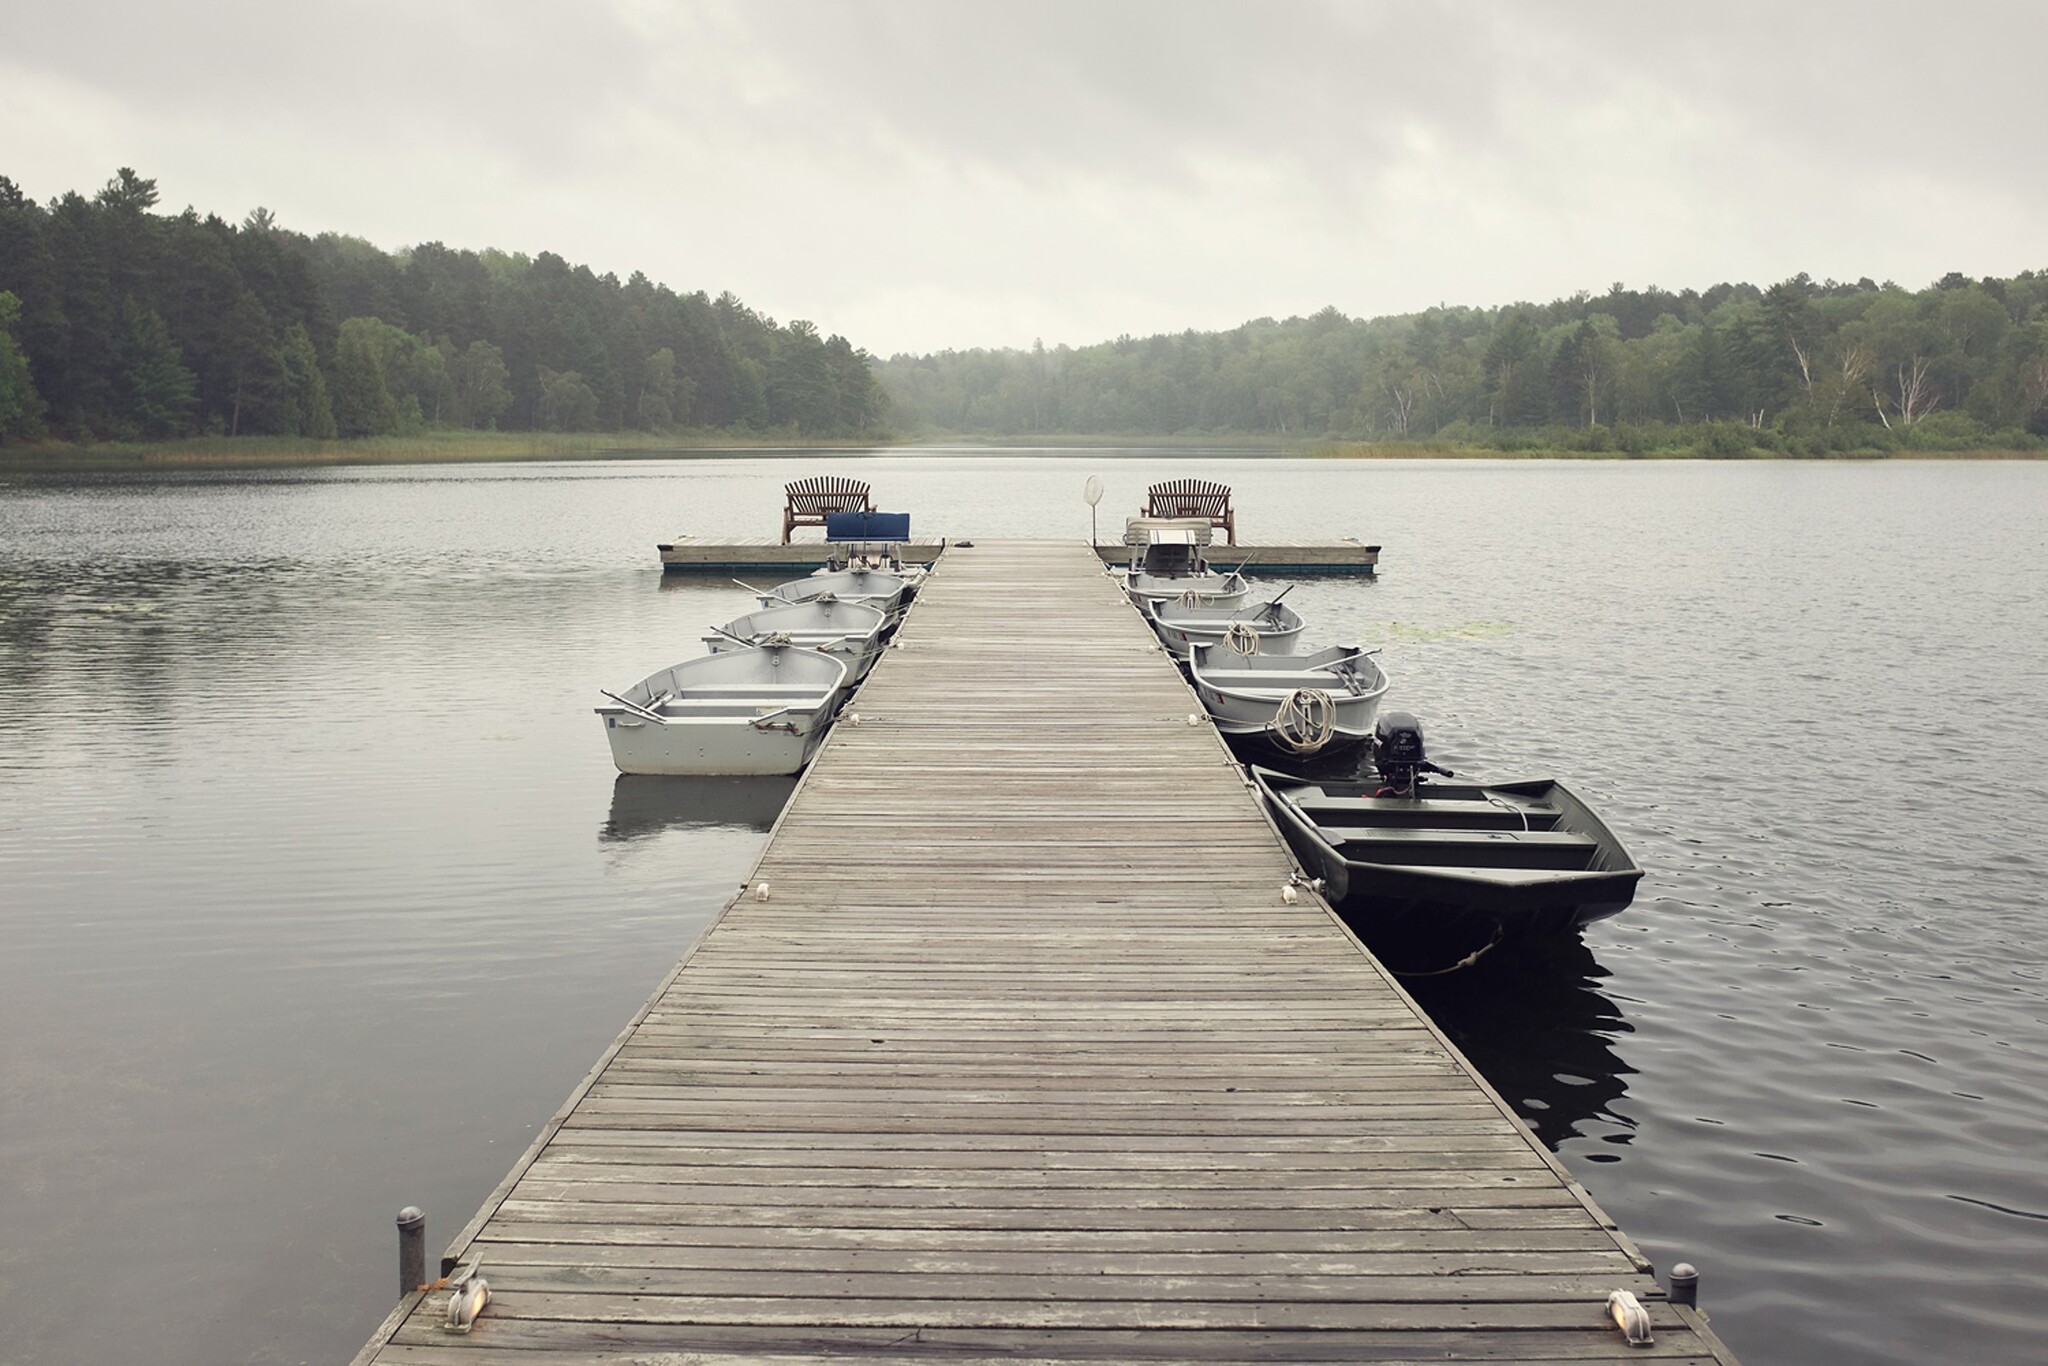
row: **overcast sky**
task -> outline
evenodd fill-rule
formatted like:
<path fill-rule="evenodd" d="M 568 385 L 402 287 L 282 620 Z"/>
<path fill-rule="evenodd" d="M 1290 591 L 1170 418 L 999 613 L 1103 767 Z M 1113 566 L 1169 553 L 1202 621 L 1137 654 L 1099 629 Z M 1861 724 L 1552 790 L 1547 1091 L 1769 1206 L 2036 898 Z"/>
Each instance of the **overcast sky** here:
<path fill-rule="evenodd" d="M 1822 0 L 1501 4 L 898 0 L 582 0 L 330 0 L 317 6 L 267 0 L 0 0 L 0 170 L 36 198 L 99 187 L 122 164 L 158 180 L 164 205 L 238 218 L 260 203 L 295 230 L 350 232 L 392 249 L 423 240 L 562 255 L 623 276 L 636 268 L 680 290 L 730 290 L 776 319 L 807 318 L 876 352 L 1087 341 L 1310 312 L 1328 304 L 1360 317 L 1446 302 L 1488 304 L 1634 285 L 1865 275 L 1918 287 L 1955 268 L 1976 276 L 2048 267 L 2048 83 L 2041 74 L 2048 5 Z"/>

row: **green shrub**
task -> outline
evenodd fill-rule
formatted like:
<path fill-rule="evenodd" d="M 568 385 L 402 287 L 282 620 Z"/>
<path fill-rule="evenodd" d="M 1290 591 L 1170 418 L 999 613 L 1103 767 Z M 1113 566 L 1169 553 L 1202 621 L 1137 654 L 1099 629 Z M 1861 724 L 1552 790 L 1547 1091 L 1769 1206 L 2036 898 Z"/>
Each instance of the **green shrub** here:
<path fill-rule="evenodd" d="M 1692 447 L 1697 454 L 1712 458 L 1731 458 L 1750 454 L 1755 448 L 1756 431 L 1745 425 L 1726 421 L 1717 421 L 1700 424 L 1693 430 Z"/>

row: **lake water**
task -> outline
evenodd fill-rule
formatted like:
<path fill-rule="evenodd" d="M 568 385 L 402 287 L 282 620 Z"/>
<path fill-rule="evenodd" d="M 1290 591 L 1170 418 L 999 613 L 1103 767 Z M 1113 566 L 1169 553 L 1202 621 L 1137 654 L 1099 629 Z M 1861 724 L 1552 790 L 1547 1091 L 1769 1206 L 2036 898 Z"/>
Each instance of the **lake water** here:
<path fill-rule="evenodd" d="M 1309 580 L 1291 597 L 1316 639 L 1382 644 L 1396 704 L 1421 714 L 1440 762 L 1496 777 L 1555 773 L 1593 801 L 1650 871 L 1634 908 L 1545 960 L 1497 960 L 1414 989 L 1485 1073 L 1659 1265 L 1695 1261 L 1713 1321 L 1746 1362 L 2036 1362 L 2048 1324 L 2048 916 L 2042 907 L 2048 851 L 2048 463 L 1329 462 L 1130 452 L 929 453 L 0 479 L 0 1362 L 28 1364 L 346 1361 L 394 1300 L 396 1209 L 423 1204 L 437 1255 L 747 871 L 786 784 L 619 785 L 590 706 L 597 694 L 700 650 L 701 632 L 752 604 L 733 584 L 661 581 L 653 546 L 675 533 L 772 533 L 784 480 L 827 469 L 864 477 L 923 534 L 1085 537 L 1084 477 L 1102 475 L 1106 533 L 1154 479 L 1193 472 L 1234 483 L 1245 538 L 1356 536 L 1386 545 L 1380 581 Z"/>

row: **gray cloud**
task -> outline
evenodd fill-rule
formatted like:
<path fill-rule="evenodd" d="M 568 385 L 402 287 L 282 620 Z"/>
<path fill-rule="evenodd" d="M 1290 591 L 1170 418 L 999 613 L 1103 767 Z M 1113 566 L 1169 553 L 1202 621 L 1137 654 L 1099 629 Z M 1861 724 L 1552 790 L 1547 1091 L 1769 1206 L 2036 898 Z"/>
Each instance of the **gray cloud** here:
<path fill-rule="evenodd" d="M 282 126 L 354 144 L 366 162 L 409 154 L 408 142 L 480 143 L 508 162 L 556 165 L 596 138 L 621 102 L 633 100 L 648 77 L 652 58 L 614 11 L 600 5 L 572 11 L 540 0 L 448 0 L 433 4 L 378 0 L 332 0 L 314 7 L 248 0 L 70 0 L 63 7 L 6 2 L 9 63 L 66 78 L 130 105 L 140 118 L 193 117 L 221 127 L 228 140 L 215 154 L 234 155 L 233 131 Z"/>
<path fill-rule="evenodd" d="M 1609 3 L 1039 3 L 1023 7 L 920 0 L 537 3 L 345 3 L 303 12 L 244 0 L 40 7 L 0 0 L 0 168 L 35 193 L 94 186 L 124 162 L 162 180 L 167 200 L 233 214 L 265 201 L 301 228 L 351 231 L 391 245 L 429 238 L 563 254 L 687 287 L 730 288 L 777 316 L 808 316 L 877 350 L 1071 339 L 1231 323 L 1334 304 L 1354 314 L 1550 295 L 1622 280 L 1678 286 L 1794 273 L 1928 278 L 2045 265 L 2034 230 L 2048 199 L 2033 168 L 2044 99 L 2029 67 L 2048 22 L 2029 6 L 1729 2 L 1710 7 Z"/>

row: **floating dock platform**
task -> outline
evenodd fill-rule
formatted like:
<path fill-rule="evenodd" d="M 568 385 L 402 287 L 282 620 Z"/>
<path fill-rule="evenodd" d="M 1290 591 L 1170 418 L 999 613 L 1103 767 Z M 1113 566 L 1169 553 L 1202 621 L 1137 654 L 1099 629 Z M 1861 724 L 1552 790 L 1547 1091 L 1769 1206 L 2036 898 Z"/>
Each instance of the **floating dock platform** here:
<path fill-rule="evenodd" d="M 804 576 L 824 566 L 835 551 L 843 555 L 846 548 L 830 545 L 820 539 L 800 540 L 785 544 L 775 537 L 729 538 L 714 542 L 687 534 L 657 546 L 664 574 L 696 574 L 735 575 L 753 572 L 782 573 L 785 578 Z M 907 563 L 928 564 L 936 560 L 944 548 L 943 542 L 915 542 L 902 545 L 902 557 Z"/>
<path fill-rule="evenodd" d="M 1299 577 L 1332 576 L 1376 577 L 1380 546 L 1351 540 L 1333 542 L 1266 542 L 1235 545 L 1210 543 L 1205 552 L 1210 565 L 1219 570 L 1242 569 L 1245 573 Z M 1094 549 L 1104 565 L 1123 565 L 1129 563 L 1133 551 L 1124 544 L 1097 544 Z"/>
<path fill-rule="evenodd" d="M 664 574 L 742 575 L 759 572 L 801 576 L 824 566 L 833 548 L 820 540 L 800 540 L 784 545 L 776 537 L 707 539 L 685 535 L 657 546 Z M 1238 546 L 1212 545 L 1207 552 L 1212 563 L 1221 568 L 1243 567 L 1247 573 L 1296 576 L 1375 576 L 1381 547 L 1350 540 L 1334 542 L 1265 542 Z M 910 563 L 930 563 L 944 550 L 943 542 L 917 542 L 902 546 L 902 557 Z M 1122 543 L 1101 543 L 1094 549 L 1104 564 L 1125 564 L 1132 552 Z"/>
<path fill-rule="evenodd" d="M 798 786 L 744 891 L 705 932 L 449 1248 L 442 1269 L 479 1256 L 493 1299 L 467 1336 L 440 1328 L 446 1293 L 408 1295 L 355 1360 L 389 1366 L 808 1363 L 849 1358 L 928 1362 L 1732 1362 L 1696 1310 L 1668 1302 L 1640 1254 L 1315 895 L 1282 896 L 1294 863 L 1186 686 L 1084 543 L 986 543 L 947 551 L 887 654 Z M 1655 1328 L 1654 1346 L 1627 1347 L 1604 1308 L 1615 1288 L 1639 1296 Z"/>

